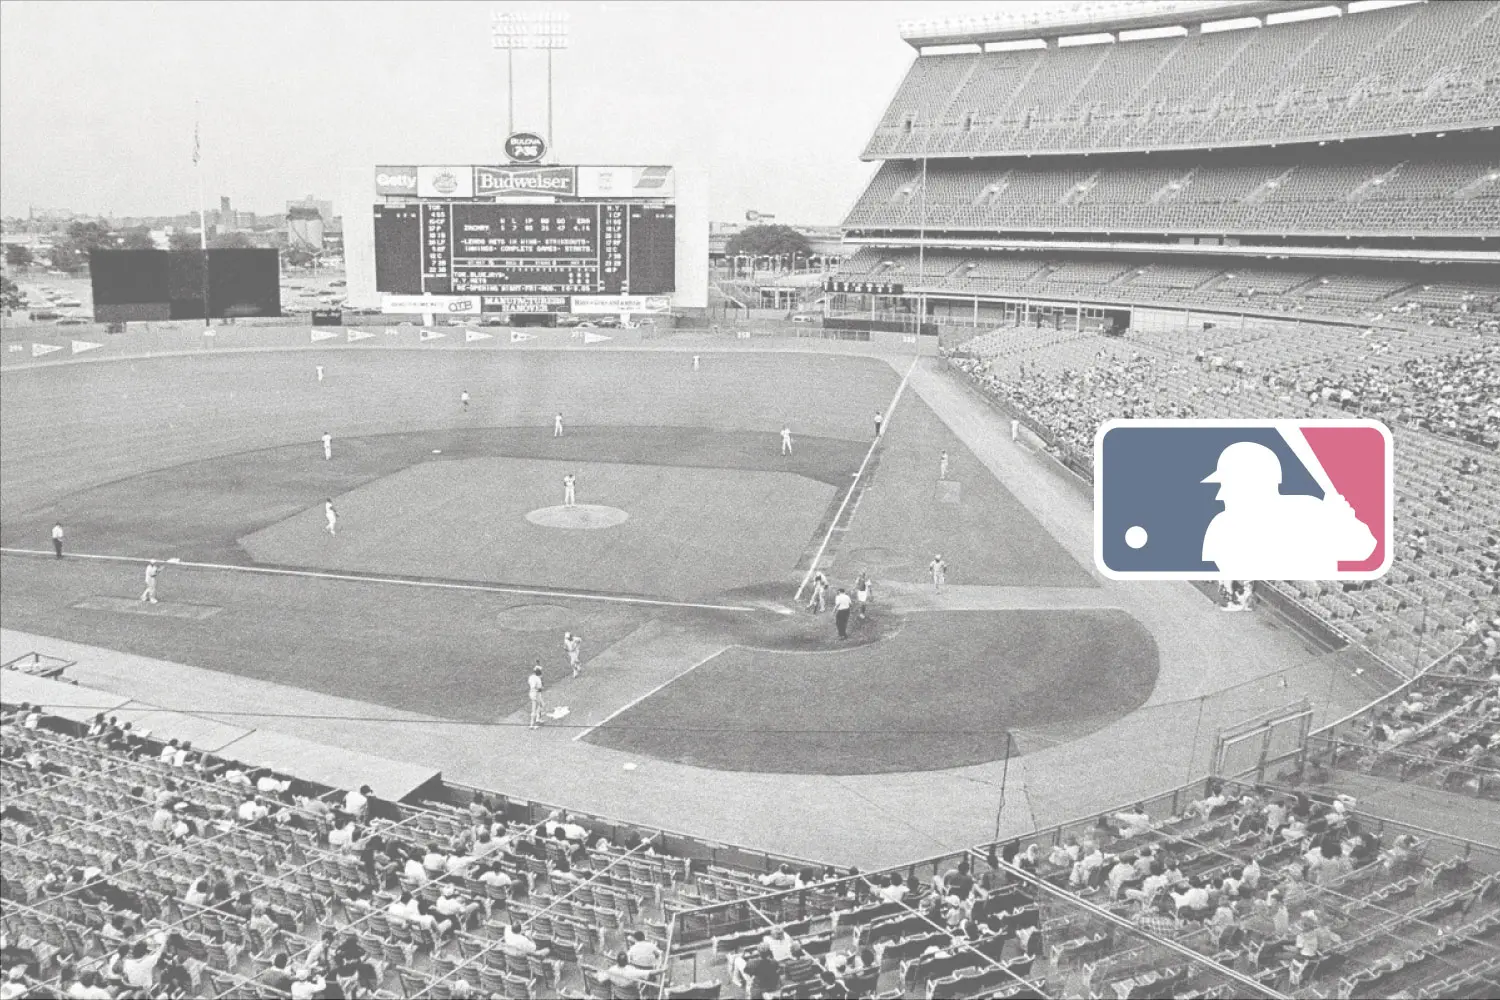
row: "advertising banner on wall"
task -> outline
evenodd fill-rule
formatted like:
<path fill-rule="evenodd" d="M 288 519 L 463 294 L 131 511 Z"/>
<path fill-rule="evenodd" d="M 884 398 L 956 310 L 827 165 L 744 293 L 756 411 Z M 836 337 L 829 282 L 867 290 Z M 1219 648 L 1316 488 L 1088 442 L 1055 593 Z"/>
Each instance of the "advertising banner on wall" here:
<path fill-rule="evenodd" d="M 634 314 L 647 313 L 651 314 L 668 313 L 671 308 L 671 299 L 667 296 L 616 295 L 618 296 L 574 296 L 571 301 L 571 312 L 580 315 L 597 315 L 629 313 Z"/>
<path fill-rule="evenodd" d="M 571 197 L 576 193 L 575 168 L 564 166 L 517 166 L 477 166 L 473 168 L 474 194 L 480 197 L 495 196 L 502 197 L 513 194 L 532 195 L 538 194 Z"/>
<path fill-rule="evenodd" d="M 417 179 L 417 196 L 427 198 L 472 198 L 474 193 L 474 180 L 472 166 L 419 166 L 416 171 Z"/>
<path fill-rule="evenodd" d="M 673 198 L 675 193 L 675 175 L 671 166 L 578 166 L 577 171 L 577 195 L 581 198 Z"/>
<path fill-rule="evenodd" d="M 483 299 L 483 313 L 523 313 L 530 314 L 568 312 L 568 300 L 566 296 L 493 296 L 485 295 Z"/>
<path fill-rule="evenodd" d="M 375 174 L 376 194 L 384 196 L 415 196 L 417 192 L 417 167 L 413 165 L 407 166 L 377 166 Z"/>
<path fill-rule="evenodd" d="M 481 312 L 481 300 L 479 296 L 455 296 L 386 294 L 382 299 L 382 313 L 387 314 L 476 314 Z"/>

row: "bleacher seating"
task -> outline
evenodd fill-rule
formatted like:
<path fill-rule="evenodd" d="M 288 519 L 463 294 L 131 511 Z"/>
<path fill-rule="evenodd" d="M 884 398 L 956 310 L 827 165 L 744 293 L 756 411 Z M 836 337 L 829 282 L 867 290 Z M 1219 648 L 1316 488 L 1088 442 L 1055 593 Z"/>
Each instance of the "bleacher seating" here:
<path fill-rule="evenodd" d="M 1261 149 L 1091 156 L 1086 159 L 999 159 L 927 162 L 925 199 L 922 195 L 922 165 L 909 160 L 885 161 L 845 221 L 845 228 L 858 231 L 927 229 L 946 231 L 1145 232 L 1274 234 L 1303 233 L 1435 235 L 1500 235 L 1500 154 L 1463 136 L 1440 140 L 1357 144 L 1337 150 Z"/>
<path fill-rule="evenodd" d="M 923 56 L 916 59 L 865 150 L 868 159 L 1208 147 L 1433 132 L 1500 120 L 1500 89 L 1495 86 L 1494 52 L 1500 49 L 1500 17 L 1494 4 L 1475 0 L 1447 0 L 1260 27 L 1118 43 Z"/>

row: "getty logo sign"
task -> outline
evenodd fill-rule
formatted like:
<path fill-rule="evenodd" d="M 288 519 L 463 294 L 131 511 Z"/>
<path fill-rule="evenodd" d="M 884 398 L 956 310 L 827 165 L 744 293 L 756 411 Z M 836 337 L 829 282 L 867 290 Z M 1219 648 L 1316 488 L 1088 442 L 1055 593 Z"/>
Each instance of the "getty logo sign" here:
<path fill-rule="evenodd" d="M 413 166 L 381 166 L 376 169 L 375 181 L 377 195 L 414 196 L 417 189 L 417 168 Z"/>
<path fill-rule="evenodd" d="M 1100 572 L 1113 579 L 1278 580 L 1368 580 L 1384 575 L 1393 556 L 1393 480 L 1391 436 L 1383 423 L 1367 420 L 1115 420 L 1102 426 L 1095 441 L 1095 558 Z"/>

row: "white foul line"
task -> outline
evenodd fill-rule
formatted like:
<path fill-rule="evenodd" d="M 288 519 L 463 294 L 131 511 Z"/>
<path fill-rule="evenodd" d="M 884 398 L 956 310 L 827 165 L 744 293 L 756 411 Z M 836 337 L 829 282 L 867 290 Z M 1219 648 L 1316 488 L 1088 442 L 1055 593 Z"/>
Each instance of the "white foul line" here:
<path fill-rule="evenodd" d="M 863 461 L 855 474 L 854 479 L 841 504 L 807 572 L 800 583 L 793 600 L 800 601 L 803 592 L 819 566 L 827 546 L 850 499 L 855 495 L 859 482 L 876 447 L 881 440 L 878 436 L 872 442 Z M 888 429 L 896 407 L 905 389 L 911 372 L 921 358 L 920 350 L 904 375 L 885 413 L 885 420 L 881 430 L 882 437 Z"/>
<path fill-rule="evenodd" d="M 598 723 L 584 730 L 571 739 L 576 742 L 636 705 L 720 655 L 732 647 L 726 646 L 683 670 L 679 673 L 646 692 L 633 699 L 611 713 Z"/>
<path fill-rule="evenodd" d="M 256 574 L 395 585 L 419 588 L 533 596 L 627 604 L 722 611 L 753 612 L 761 609 L 751 607 L 697 603 L 590 593 L 521 588 L 482 584 L 468 584 L 354 574 L 266 567 L 181 561 L 169 563 L 176 566 Z M 141 564 L 148 562 L 147 558 L 69 552 L 65 559 L 84 559 Z M 0 546 L 0 553 L 55 558 L 54 552 Z"/>

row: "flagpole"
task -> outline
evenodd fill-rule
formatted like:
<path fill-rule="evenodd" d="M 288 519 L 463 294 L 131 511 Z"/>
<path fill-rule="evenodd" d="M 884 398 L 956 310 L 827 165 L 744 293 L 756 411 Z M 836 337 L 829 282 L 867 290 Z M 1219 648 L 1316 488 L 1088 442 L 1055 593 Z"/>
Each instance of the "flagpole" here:
<path fill-rule="evenodd" d="M 205 325 L 206 329 L 211 326 L 209 310 L 209 287 L 206 218 L 203 178 L 201 166 L 201 151 L 199 121 L 199 103 L 195 98 L 195 116 L 193 160 L 197 182 L 200 222 L 200 245 L 202 282 L 201 286 Z"/>

